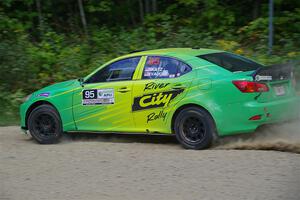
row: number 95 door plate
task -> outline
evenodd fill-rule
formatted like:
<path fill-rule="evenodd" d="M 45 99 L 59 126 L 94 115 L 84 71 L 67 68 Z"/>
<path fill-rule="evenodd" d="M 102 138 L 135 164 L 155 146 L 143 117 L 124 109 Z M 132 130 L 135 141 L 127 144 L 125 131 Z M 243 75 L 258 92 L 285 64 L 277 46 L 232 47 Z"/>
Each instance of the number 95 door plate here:
<path fill-rule="evenodd" d="M 114 96 L 114 89 L 87 89 L 82 91 L 82 105 L 91 105 L 108 104 L 114 104 L 115 101 Z"/>

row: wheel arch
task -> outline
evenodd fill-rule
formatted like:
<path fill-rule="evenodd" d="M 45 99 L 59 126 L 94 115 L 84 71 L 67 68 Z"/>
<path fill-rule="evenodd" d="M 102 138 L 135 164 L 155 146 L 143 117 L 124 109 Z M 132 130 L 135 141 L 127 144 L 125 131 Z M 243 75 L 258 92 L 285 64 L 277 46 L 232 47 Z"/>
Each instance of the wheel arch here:
<path fill-rule="evenodd" d="M 60 114 L 57 109 L 53 104 L 48 101 L 42 100 L 40 100 L 35 102 L 31 105 L 29 105 L 31 106 L 27 109 L 25 117 L 25 128 L 28 129 L 28 119 L 31 112 L 36 108 L 41 105 L 49 105 L 53 107 L 57 112 L 59 115 L 60 117 Z"/>
<path fill-rule="evenodd" d="M 216 128 L 216 123 L 214 118 L 212 114 L 209 111 L 209 110 L 202 106 L 194 103 L 189 103 L 187 104 L 182 105 L 178 108 L 177 108 L 172 117 L 171 124 L 171 129 L 173 134 L 174 132 L 174 126 L 175 120 L 180 111 L 182 111 L 182 110 L 187 108 L 194 107 L 199 108 L 207 112 L 211 117 Z"/>

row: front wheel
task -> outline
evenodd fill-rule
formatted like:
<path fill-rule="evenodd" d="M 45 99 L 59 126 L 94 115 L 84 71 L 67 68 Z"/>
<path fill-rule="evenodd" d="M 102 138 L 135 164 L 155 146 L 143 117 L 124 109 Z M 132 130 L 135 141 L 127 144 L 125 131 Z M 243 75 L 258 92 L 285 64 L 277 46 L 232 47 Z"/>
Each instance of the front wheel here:
<path fill-rule="evenodd" d="M 28 120 L 28 128 L 30 132 L 30 133 L 35 140 L 41 144 L 50 144 L 57 143 L 61 137 L 63 132 L 62 129 L 61 120 L 59 115 L 55 108 L 49 105 L 43 105 L 36 107 L 30 114 Z"/>
<path fill-rule="evenodd" d="M 182 144 L 184 148 L 191 149 L 196 149 L 196 150 L 208 148 L 212 144 L 215 134 L 215 127 L 214 122 L 212 118 L 208 112 L 202 109 L 194 107 L 190 107 L 180 111 L 175 120 L 174 126 L 174 130 L 176 135 L 177 140 Z"/>

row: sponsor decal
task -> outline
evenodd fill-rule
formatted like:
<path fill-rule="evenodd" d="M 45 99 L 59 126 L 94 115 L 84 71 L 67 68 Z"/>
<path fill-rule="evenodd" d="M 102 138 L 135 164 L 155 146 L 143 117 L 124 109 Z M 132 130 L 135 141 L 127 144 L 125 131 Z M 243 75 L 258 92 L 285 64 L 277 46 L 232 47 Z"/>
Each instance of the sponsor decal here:
<path fill-rule="evenodd" d="M 45 93 L 41 93 L 36 96 L 40 97 L 49 97 L 50 96 L 50 92 L 43 92 Z"/>
<path fill-rule="evenodd" d="M 108 104 L 114 104 L 114 89 L 88 89 L 82 91 L 82 105 L 91 105 Z"/>
<path fill-rule="evenodd" d="M 171 83 L 161 83 L 149 82 L 151 83 L 147 83 L 145 86 L 144 91 L 149 90 L 163 89 L 164 88 L 170 84 Z"/>
<path fill-rule="evenodd" d="M 160 57 L 150 57 L 148 60 L 147 64 L 150 65 L 159 65 L 160 63 Z"/>
<path fill-rule="evenodd" d="M 176 89 L 178 90 L 174 90 L 163 92 L 148 94 L 142 95 L 144 96 L 136 97 L 134 98 L 134 102 L 132 107 L 132 111 L 142 110 L 147 109 L 162 107 L 166 107 L 169 105 L 170 101 L 174 99 L 177 96 L 185 90 L 183 89 Z"/>
<path fill-rule="evenodd" d="M 156 120 L 161 119 L 164 121 L 167 114 L 168 113 L 166 113 L 162 111 L 158 112 L 160 113 L 156 113 L 154 112 L 150 113 L 147 117 L 147 123 L 151 121 L 152 121 Z"/>
<path fill-rule="evenodd" d="M 163 67 L 153 66 L 155 67 L 150 66 L 146 66 L 144 70 L 144 77 L 152 78 L 161 76 L 165 76 L 169 75 L 168 72 L 168 70 L 164 70 L 164 68 Z"/>
<path fill-rule="evenodd" d="M 268 76 L 256 75 L 255 77 L 255 81 L 263 81 L 261 80 L 267 81 L 271 81 L 272 80 L 272 76 Z"/>

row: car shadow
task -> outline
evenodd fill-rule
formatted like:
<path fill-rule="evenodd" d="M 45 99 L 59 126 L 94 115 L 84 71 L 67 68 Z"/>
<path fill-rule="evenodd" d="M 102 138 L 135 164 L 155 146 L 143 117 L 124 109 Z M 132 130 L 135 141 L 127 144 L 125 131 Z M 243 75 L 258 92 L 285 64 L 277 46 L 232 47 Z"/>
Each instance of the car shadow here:
<path fill-rule="evenodd" d="M 175 136 L 173 135 L 159 135 L 141 134 L 119 133 L 96 133 L 76 132 L 77 133 L 71 132 L 73 133 L 65 133 L 64 136 L 63 141 L 94 141 L 106 142 L 123 143 L 144 143 L 165 144 L 178 144 L 178 143 Z"/>
<path fill-rule="evenodd" d="M 103 142 L 124 143 L 142 143 L 165 144 L 179 144 L 179 143 L 174 135 L 154 134 L 132 133 L 103 133 L 83 132 L 69 132 L 65 133 L 62 141 L 65 142 L 87 141 L 92 142 L 98 141 L 99 142 Z M 217 146 L 226 143 L 230 141 L 245 140 L 250 139 L 256 135 L 259 131 L 259 130 L 253 133 L 239 134 L 228 136 L 219 137 L 219 138 L 212 147 Z"/>

